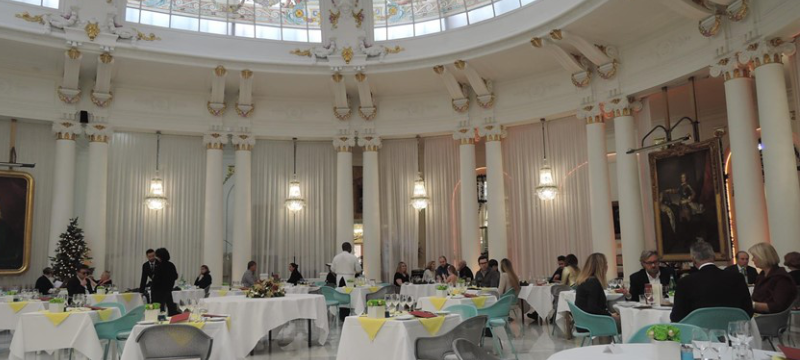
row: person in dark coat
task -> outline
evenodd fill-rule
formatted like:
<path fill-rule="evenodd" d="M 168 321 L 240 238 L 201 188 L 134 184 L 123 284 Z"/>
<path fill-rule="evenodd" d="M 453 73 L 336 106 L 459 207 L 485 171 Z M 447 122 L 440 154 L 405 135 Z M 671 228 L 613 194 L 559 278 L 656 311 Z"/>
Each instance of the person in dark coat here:
<path fill-rule="evenodd" d="M 299 265 L 295 263 L 290 263 L 289 267 L 290 275 L 289 279 L 286 281 L 296 286 L 300 281 L 304 280 L 302 275 L 299 271 Z"/>
<path fill-rule="evenodd" d="M 41 295 L 46 296 L 49 294 L 54 287 L 54 280 L 53 276 L 54 272 L 52 268 L 46 267 L 43 271 L 43 275 L 38 278 L 35 284 L 35 288 L 38 290 Z"/>
<path fill-rule="evenodd" d="M 780 258 L 775 249 L 771 244 L 762 242 L 751 247 L 749 251 L 753 258 L 754 263 L 758 268 L 762 269 L 756 280 L 752 298 L 754 311 L 763 314 L 770 314 L 779 313 L 791 307 L 797 297 L 797 287 L 794 281 L 787 271 L 782 267 L 780 267 Z"/>
<path fill-rule="evenodd" d="M 163 248 L 159 248 L 155 252 L 157 262 L 155 268 L 153 279 L 151 286 L 152 302 L 160 304 L 162 311 L 166 309 L 168 316 L 172 316 L 181 313 L 177 306 L 174 302 L 172 297 L 172 293 L 175 283 L 178 278 L 178 274 L 175 265 L 170 261 L 171 257 L 167 249 Z"/>
<path fill-rule="evenodd" d="M 630 275 L 630 289 L 629 295 L 625 297 L 632 301 L 639 301 L 639 296 L 644 294 L 646 284 L 650 284 L 652 280 L 657 279 L 662 286 L 663 291 L 666 295 L 671 280 L 675 280 L 675 273 L 672 268 L 660 266 L 657 252 L 650 250 L 645 250 L 640 257 L 640 261 L 642 269 Z"/>
<path fill-rule="evenodd" d="M 735 272 L 741 274 L 748 284 L 754 284 L 758 275 L 758 272 L 755 267 L 749 266 L 749 254 L 745 251 L 739 251 L 736 255 L 736 264 L 731 265 L 724 269 L 727 271 Z"/>
<path fill-rule="evenodd" d="M 793 279 L 796 285 L 800 287 L 800 252 L 788 252 L 784 257 L 784 266 L 789 269 L 789 274 Z"/>
<path fill-rule="evenodd" d="M 193 285 L 204 290 L 211 286 L 212 282 L 212 277 L 209 269 L 207 265 L 201 265 L 200 272 Z"/>
<path fill-rule="evenodd" d="M 147 261 L 142 266 L 142 270 L 139 291 L 144 294 L 146 294 L 146 290 L 151 285 L 155 271 L 156 264 L 156 260 L 155 251 L 152 249 L 148 249 L 146 252 Z"/>
<path fill-rule="evenodd" d="M 88 278 L 89 271 L 87 266 L 80 266 L 75 275 L 67 282 L 67 289 L 69 298 L 72 299 L 73 296 L 79 294 L 88 294 L 95 293 Z"/>

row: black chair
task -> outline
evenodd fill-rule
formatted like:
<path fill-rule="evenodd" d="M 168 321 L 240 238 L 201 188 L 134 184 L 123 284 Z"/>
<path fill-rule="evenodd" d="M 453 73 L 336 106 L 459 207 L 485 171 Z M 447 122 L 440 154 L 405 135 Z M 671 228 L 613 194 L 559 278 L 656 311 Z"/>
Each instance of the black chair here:
<path fill-rule="evenodd" d="M 213 339 L 201 330 L 191 325 L 157 325 L 145 329 L 140 333 L 136 339 L 144 359 L 148 360 L 198 358 L 201 360 L 208 360 L 212 349 Z"/>

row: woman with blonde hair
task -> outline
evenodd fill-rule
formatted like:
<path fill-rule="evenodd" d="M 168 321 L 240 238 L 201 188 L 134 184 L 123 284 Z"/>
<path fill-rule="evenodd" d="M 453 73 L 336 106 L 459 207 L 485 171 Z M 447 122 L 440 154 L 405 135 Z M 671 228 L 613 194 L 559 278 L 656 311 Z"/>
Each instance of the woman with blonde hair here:
<path fill-rule="evenodd" d="M 577 279 L 577 287 L 576 292 L 575 305 L 582 310 L 590 314 L 611 316 L 619 323 L 619 315 L 615 313 L 613 314 L 608 310 L 605 289 L 607 286 L 606 274 L 608 270 L 608 264 L 605 256 L 601 253 L 594 253 L 588 256 L 582 271 Z"/>
<path fill-rule="evenodd" d="M 427 266 L 423 274 L 423 279 L 421 280 L 425 283 L 432 283 L 436 280 L 435 273 L 435 266 L 436 266 L 434 261 L 430 261 Z"/>
<path fill-rule="evenodd" d="M 754 290 L 752 296 L 754 311 L 758 313 L 778 313 L 784 311 L 792 305 L 797 296 L 797 288 L 792 278 L 786 270 L 780 266 L 780 258 L 777 252 L 773 246 L 767 243 L 762 242 L 753 246 L 748 250 L 756 267 L 762 270 L 760 274 L 756 278 Z"/>
<path fill-rule="evenodd" d="M 402 286 L 404 283 L 408 283 L 410 281 L 406 263 L 402 262 L 399 262 L 396 271 L 394 275 L 394 285 L 398 286 Z"/>
<path fill-rule="evenodd" d="M 455 286 L 456 285 L 457 285 L 459 279 L 458 274 L 458 272 L 455 267 L 456 266 L 450 265 L 447 266 L 448 273 L 447 277 L 443 280 L 446 284 Z"/>
<path fill-rule="evenodd" d="M 499 294 L 503 295 L 507 291 L 510 289 L 514 289 L 515 294 L 519 295 L 520 290 L 519 279 L 514 270 L 512 264 L 509 259 L 505 258 L 500 261 L 500 269 L 501 271 L 499 284 L 498 289 Z"/>

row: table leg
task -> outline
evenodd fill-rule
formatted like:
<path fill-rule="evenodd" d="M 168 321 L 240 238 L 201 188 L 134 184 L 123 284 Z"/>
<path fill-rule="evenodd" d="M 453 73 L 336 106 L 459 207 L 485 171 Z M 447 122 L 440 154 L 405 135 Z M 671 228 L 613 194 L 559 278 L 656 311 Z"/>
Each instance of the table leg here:
<path fill-rule="evenodd" d="M 310 348 L 312 345 L 312 328 L 311 319 L 309 319 L 307 320 L 308 330 L 308 347 Z"/>
<path fill-rule="evenodd" d="M 268 336 L 268 345 L 269 351 L 271 354 L 272 344 L 272 332 L 270 329 Z"/>

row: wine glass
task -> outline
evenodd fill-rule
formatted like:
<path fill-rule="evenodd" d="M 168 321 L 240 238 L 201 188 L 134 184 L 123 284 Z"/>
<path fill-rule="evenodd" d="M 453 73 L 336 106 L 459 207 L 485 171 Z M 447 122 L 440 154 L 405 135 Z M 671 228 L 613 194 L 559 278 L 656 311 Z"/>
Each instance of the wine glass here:
<path fill-rule="evenodd" d="M 710 341 L 707 333 L 704 329 L 700 328 L 693 328 L 692 331 L 692 343 L 697 350 L 699 351 L 699 355 L 701 359 L 705 359 L 705 352 L 709 345 L 710 345 Z"/>
<path fill-rule="evenodd" d="M 726 349 L 727 345 L 726 332 L 722 330 L 718 329 L 710 329 L 708 333 L 710 342 L 710 349 L 714 351 L 716 355 L 715 358 L 719 360 L 721 356 L 722 349 Z"/>
<path fill-rule="evenodd" d="M 750 322 L 748 321 L 736 321 L 728 323 L 728 338 L 731 342 L 733 349 L 733 359 L 748 359 L 750 356 L 749 345 L 752 340 Z"/>

